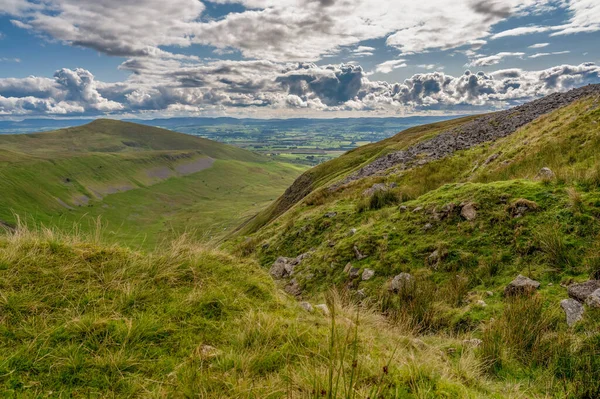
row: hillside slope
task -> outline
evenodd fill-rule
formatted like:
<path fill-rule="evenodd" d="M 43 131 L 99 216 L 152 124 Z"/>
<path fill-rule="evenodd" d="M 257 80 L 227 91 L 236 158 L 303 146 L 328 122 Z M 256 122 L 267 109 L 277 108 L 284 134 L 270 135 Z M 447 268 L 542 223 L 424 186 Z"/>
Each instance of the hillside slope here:
<path fill-rule="evenodd" d="M 38 134 L 0 136 L 0 221 L 14 225 L 17 216 L 39 223 L 68 227 L 76 223 L 87 229 L 94 225 L 98 216 L 110 227 L 105 232 L 116 240 L 153 245 L 162 237 L 170 235 L 170 230 L 180 233 L 186 230 L 198 229 L 206 238 L 220 236 L 229 228 L 263 207 L 281 192 L 302 169 L 296 166 L 274 162 L 251 152 L 200 138 L 156 128 L 112 120 L 98 120 L 87 125 Z"/>
<path fill-rule="evenodd" d="M 525 374 L 533 396 L 590 398 L 600 396 L 600 386 L 579 379 L 584 375 L 600 377 L 600 310 L 595 302 L 583 305 L 593 286 L 600 288 L 600 114 L 600 85 L 592 85 L 567 93 L 554 95 L 508 111 L 411 129 L 386 142 L 353 152 L 303 174 L 276 203 L 242 228 L 236 241 L 238 253 L 253 254 L 289 294 L 304 300 L 317 300 L 333 286 L 355 300 L 376 303 L 387 316 L 424 334 L 473 334 L 482 341 L 478 354 L 491 365 L 489 373 L 503 381 L 520 380 Z M 506 287 L 520 274 L 536 281 L 535 295 L 514 301 Z M 583 296 L 574 295 L 584 281 L 590 291 Z M 568 323 L 563 307 L 570 306 Z"/>

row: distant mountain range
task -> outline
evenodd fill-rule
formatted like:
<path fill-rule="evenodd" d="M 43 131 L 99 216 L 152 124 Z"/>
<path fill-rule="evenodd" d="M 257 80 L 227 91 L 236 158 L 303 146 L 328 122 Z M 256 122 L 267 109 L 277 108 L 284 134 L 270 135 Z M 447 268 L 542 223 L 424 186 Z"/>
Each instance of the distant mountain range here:
<path fill-rule="evenodd" d="M 431 123 L 448 119 L 456 116 L 412 116 L 410 117 L 374 118 L 344 118 L 322 119 L 305 118 L 283 119 L 257 119 L 245 118 L 241 119 L 229 117 L 208 118 L 204 117 L 185 117 L 144 120 L 138 119 L 127 119 L 126 121 L 153 126 L 157 126 L 176 130 L 177 127 L 226 125 L 239 126 L 260 126 L 278 129 L 287 128 L 308 127 L 316 125 L 353 125 L 372 130 L 378 127 L 389 127 L 397 131 L 404 127 Z M 31 133 L 85 125 L 93 121 L 93 119 L 26 119 L 21 121 L 0 120 L 0 134 Z"/>

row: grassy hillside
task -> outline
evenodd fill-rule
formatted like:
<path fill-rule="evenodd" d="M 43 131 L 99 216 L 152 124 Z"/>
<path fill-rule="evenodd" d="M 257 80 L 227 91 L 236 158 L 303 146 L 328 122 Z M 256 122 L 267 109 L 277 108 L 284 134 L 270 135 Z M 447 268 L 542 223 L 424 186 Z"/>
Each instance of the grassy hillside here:
<path fill-rule="evenodd" d="M 254 262 L 190 244 L 181 239 L 151 255 L 143 255 L 121 247 L 101 245 L 92 237 L 65 236 L 49 230 L 33 233 L 20 228 L 18 233 L 0 237 L 0 388 L 6 397 L 152 397 L 254 398 L 381 397 L 413 398 L 464 397 L 480 398 L 524 397 L 518 384 L 493 382 L 484 375 L 484 363 L 476 358 L 472 348 L 458 339 L 447 337 L 417 337 L 408 329 L 392 325 L 383 317 L 367 307 L 357 307 L 332 294 L 327 304 L 335 316 L 329 317 L 319 311 L 307 313 L 293 300 L 281 294 L 265 271 Z"/>
<path fill-rule="evenodd" d="M 28 220 L 68 228 L 75 223 L 86 229 L 96 224 L 98 216 L 107 227 L 106 234 L 112 239 L 133 244 L 155 245 L 160 239 L 189 230 L 197 230 L 207 238 L 218 237 L 245 218 L 260 210 L 281 193 L 301 171 L 300 167 L 274 162 L 250 152 L 204 139 L 160 129 L 118 121 L 99 120 L 87 125 L 45 133 L 26 135 L 0 135 L 0 220 L 15 224 L 17 215 Z"/>
<path fill-rule="evenodd" d="M 294 280 L 281 281 L 304 298 L 317 298 L 333 286 L 358 299 L 364 296 L 378 304 L 380 310 L 403 325 L 407 324 L 424 334 L 472 334 L 484 341 L 477 355 L 489 363 L 488 374 L 503 381 L 526 381 L 534 395 L 545 397 L 598 397 L 600 386 L 586 382 L 586 374 L 596 381 L 600 375 L 600 327 L 597 310 L 587 306 L 582 320 L 572 328 L 567 327 L 559 302 L 568 297 L 566 285 L 600 277 L 600 125 L 600 111 L 597 98 L 587 98 L 543 116 L 509 136 L 421 166 L 355 181 L 334 190 L 312 178 L 304 198 L 298 196 L 288 211 L 273 219 L 273 207 L 263 213 L 265 226 L 250 236 L 242 235 L 258 227 L 243 229 L 236 249 L 243 254 L 255 253 L 263 267 L 269 268 L 278 257 L 295 257 L 303 253 L 310 255 L 294 269 Z M 535 297 L 516 303 L 503 295 L 504 287 L 520 273 L 542 283 Z M 331 183 L 363 164 L 364 160 L 350 153 L 337 160 L 340 170 L 330 163 L 324 182 Z M 403 272 L 411 274 L 415 280 L 410 292 L 389 293 L 391 278 Z M 424 126 L 417 135 L 417 141 L 439 131 L 438 126 Z M 467 203 L 476 211 L 476 216 L 469 221 L 460 213 Z M 374 277 L 364 282 L 360 277 L 366 269 L 374 271 Z M 539 171 L 549 167 L 555 176 L 539 177 Z M 387 185 L 385 190 L 366 192 L 377 183 Z M 355 279 L 347 272 L 355 267 Z"/>

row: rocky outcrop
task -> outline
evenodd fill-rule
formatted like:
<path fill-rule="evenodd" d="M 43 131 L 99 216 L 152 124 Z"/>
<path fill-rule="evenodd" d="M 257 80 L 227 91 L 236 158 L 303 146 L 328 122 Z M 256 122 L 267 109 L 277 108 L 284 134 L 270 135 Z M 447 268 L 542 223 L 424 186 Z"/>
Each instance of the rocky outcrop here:
<path fill-rule="evenodd" d="M 539 172 L 536 177 L 536 179 L 540 180 L 547 181 L 553 180 L 556 176 L 554 172 L 550 169 L 546 167 L 543 167 Z"/>
<path fill-rule="evenodd" d="M 414 278 L 411 274 L 403 272 L 395 276 L 392 281 L 390 285 L 389 290 L 395 293 L 399 293 L 410 286 L 415 282 Z"/>
<path fill-rule="evenodd" d="M 520 275 L 511 282 L 506 286 L 504 292 L 505 296 L 530 295 L 541 286 L 539 282 L 526 277 L 522 275 Z"/>
<path fill-rule="evenodd" d="M 308 253 L 304 253 L 295 258 L 279 257 L 273 264 L 270 269 L 271 276 L 275 279 L 282 279 L 290 277 L 293 275 L 295 267 L 303 261 L 308 255 Z"/>
<path fill-rule="evenodd" d="M 588 281 L 569 285 L 568 290 L 568 296 L 582 303 L 585 303 L 588 297 L 593 294 L 596 290 L 600 289 L 600 280 L 590 280 Z"/>
<path fill-rule="evenodd" d="M 476 219 L 477 215 L 477 211 L 474 203 L 468 203 L 464 205 L 463 204 L 461 211 L 461 215 L 464 219 L 468 221 L 472 221 Z"/>
<path fill-rule="evenodd" d="M 364 281 L 370 280 L 375 274 L 375 271 L 371 269 L 367 268 L 363 271 L 361 279 Z"/>
<path fill-rule="evenodd" d="M 587 297 L 585 302 L 587 306 L 594 308 L 600 308 L 600 289 L 598 289 L 593 292 Z"/>
<path fill-rule="evenodd" d="M 543 115 L 568 105 L 577 100 L 593 95 L 600 95 L 600 84 L 583 86 L 564 93 L 555 93 L 537 100 L 503 111 L 485 115 L 429 139 L 425 140 L 403 150 L 387 154 L 379 158 L 355 172 L 342 181 L 330 187 L 332 191 L 346 184 L 366 177 L 385 174 L 390 168 L 394 167 L 399 170 L 405 170 L 415 166 L 420 166 L 449 156 L 457 151 L 469 149 L 482 143 L 494 141 L 512 134 L 518 129 Z"/>
<path fill-rule="evenodd" d="M 573 299 L 565 299 L 560 302 L 560 305 L 565 313 L 566 317 L 566 321 L 569 326 L 573 326 L 576 323 L 583 318 L 584 310 L 583 305 L 579 302 Z"/>

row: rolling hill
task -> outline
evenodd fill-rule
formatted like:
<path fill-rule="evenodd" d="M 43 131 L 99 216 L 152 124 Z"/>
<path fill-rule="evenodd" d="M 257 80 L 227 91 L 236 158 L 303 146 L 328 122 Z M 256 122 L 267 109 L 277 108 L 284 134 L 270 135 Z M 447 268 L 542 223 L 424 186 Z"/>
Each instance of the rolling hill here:
<path fill-rule="evenodd" d="M 155 245 L 161 238 L 195 229 L 207 239 L 221 236 L 230 228 L 268 203 L 279 194 L 302 169 L 296 166 L 274 162 L 250 152 L 204 139 L 156 128 L 112 120 L 98 120 L 86 125 L 46 133 L 0 136 L 0 219 L 9 225 L 17 223 L 16 216 L 26 221 L 70 228 L 75 223 L 86 230 L 92 229 L 100 217 L 106 235 L 118 241 L 149 246 Z"/>

